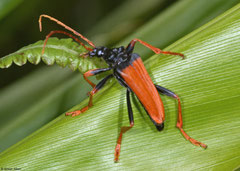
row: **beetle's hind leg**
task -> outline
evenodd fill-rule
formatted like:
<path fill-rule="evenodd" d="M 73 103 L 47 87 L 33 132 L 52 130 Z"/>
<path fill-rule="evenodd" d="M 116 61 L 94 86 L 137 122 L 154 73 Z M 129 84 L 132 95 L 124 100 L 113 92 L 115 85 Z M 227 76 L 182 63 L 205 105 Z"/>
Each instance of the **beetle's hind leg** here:
<path fill-rule="evenodd" d="M 208 148 L 206 147 L 208 146 L 192 138 L 184 131 L 182 127 L 183 127 L 182 116 L 182 112 L 180 98 L 173 92 L 165 88 L 158 85 L 155 85 L 158 91 L 163 94 L 174 98 L 177 99 L 178 103 L 178 116 L 177 125 L 176 125 L 179 129 L 184 137 L 188 140 L 193 144 L 197 146 L 200 146 L 204 148 Z"/>

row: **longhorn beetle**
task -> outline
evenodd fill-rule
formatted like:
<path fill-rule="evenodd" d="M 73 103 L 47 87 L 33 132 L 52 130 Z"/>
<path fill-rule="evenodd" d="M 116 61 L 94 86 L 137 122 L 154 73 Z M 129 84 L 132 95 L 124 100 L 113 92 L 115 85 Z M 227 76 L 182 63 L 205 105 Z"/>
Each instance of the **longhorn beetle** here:
<path fill-rule="evenodd" d="M 89 94 L 89 101 L 88 105 L 79 110 L 71 112 L 67 112 L 66 115 L 70 115 L 73 117 L 81 114 L 88 110 L 93 105 L 92 103 L 93 95 L 97 93 L 105 84 L 110 78 L 115 77 L 121 85 L 127 89 L 126 92 L 127 104 L 130 126 L 122 126 L 120 132 L 115 149 L 115 162 L 119 161 L 119 158 L 123 133 L 127 132 L 130 129 L 134 126 L 134 121 L 131 103 L 130 98 L 130 93 L 134 93 L 145 109 L 153 123 L 156 127 L 159 132 L 164 128 L 164 122 L 165 116 L 163 103 L 158 93 L 163 94 L 176 99 L 178 102 L 178 119 L 176 125 L 179 129 L 183 136 L 193 144 L 205 148 L 208 146 L 192 138 L 183 130 L 182 113 L 180 100 L 178 96 L 173 92 L 163 87 L 154 84 L 145 68 L 140 56 L 136 53 L 133 53 L 134 47 L 136 42 L 138 42 L 150 49 L 157 54 L 161 54 L 176 55 L 180 56 L 184 58 L 184 54 L 167 51 L 163 51 L 143 41 L 138 39 L 134 39 L 125 47 L 122 46 L 117 48 L 108 48 L 104 46 L 97 47 L 89 40 L 79 33 L 58 20 L 54 18 L 44 14 L 39 16 L 39 26 L 41 32 L 42 28 L 41 21 L 43 17 L 47 18 L 53 21 L 62 26 L 73 33 L 78 36 L 89 44 L 91 48 L 87 47 L 77 38 L 71 34 L 64 31 L 56 30 L 49 33 L 46 37 L 43 48 L 42 53 L 43 55 L 47 41 L 49 37 L 56 33 L 64 34 L 72 38 L 85 48 L 88 52 L 80 55 L 84 58 L 89 57 L 96 57 L 104 59 L 107 64 L 108 64 L 108 68 L 92 69 L 83 74 L 84 79 L 94 88 Z M 108 75 L 103 79 L 96 85 L 89 80 L 88 77 L 96 75 L 109 70 L 113 70 L 113 74 Z"/>

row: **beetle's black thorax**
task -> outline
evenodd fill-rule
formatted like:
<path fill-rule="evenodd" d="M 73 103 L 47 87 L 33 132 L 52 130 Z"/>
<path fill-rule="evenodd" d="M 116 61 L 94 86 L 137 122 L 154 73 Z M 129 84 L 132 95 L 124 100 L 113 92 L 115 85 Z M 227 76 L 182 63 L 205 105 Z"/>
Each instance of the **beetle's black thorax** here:
<path fill-rule="evenodd" d="M 111 49 L 103 46 L 101 47 L 97 47 L 95 48 L 87 54 L 91 57 L 100 57 L 104 59 L 109 66 L 109 67 L 114 68 L 122 63 L 127 61 L 130 60 L 131 56 L 131 53 L 127 53 L 125 48 L 122 46 L 118 48 L 113 48 Z"/>

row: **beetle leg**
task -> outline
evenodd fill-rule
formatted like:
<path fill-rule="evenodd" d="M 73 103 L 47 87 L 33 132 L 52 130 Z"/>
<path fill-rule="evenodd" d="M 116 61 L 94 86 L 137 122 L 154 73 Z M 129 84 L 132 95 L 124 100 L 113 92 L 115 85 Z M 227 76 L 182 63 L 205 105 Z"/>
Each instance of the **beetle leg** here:
<path fill-rule="evenodd" d="M 83 74 L 84 79 L 94 88 L 96 85 L 90 81 L 87 77 L 93 76 L 101 73 L 112 69 L 110 68 L 103 68 L 99 69 L 93 69 L 88 71 Z"/>
<path fill-rule="evenodd" d="M 115 155 L 114 153 L 115 158 L 114 161 L 117 162 L 118 162 L 120 153 L 122 139 L 123 133 L 125 133 L 134 126 L 134 121 L 132 109 L 129 93 L 130 93 L 128 89 L 127 91 L 127 95 L 126 93 L 127 99 L 128 114 L 129 116 L 130 126 L 125 126 L 121 127 L 121 131 L 118 138 L 116 147 L 115 148 Z"/>
<path fill-rule="evenodd" d="M 161 54 L 162 52 L 162 54 L 177 55 L 182 57 L 183 59 L 184 57 L 184 55 L 180 53 L 173 52 L 167 51 L 162 51 L 162 50 L 151 45 L 139 39 L 133 39 L 129 44 L 126 49 L 126 50 L 128 53 L 132 53 L 133 50 L 136 42 L 138 41 L 140 43 L 150 49 L 155 53 L 157 54 Z"/>
<path fill-rule="evenodd" d="M 182 127 L 183 127 L 182 116 L 182 112 L 180 98 L 173 92 L 165 88 L 158 85 L 155 85 L 155 86 L 159 92 L 163 94 L 174 98 L 178 100 L 178 118 L 177 125 L 176 125 L 179 129 L 184 137 L 188 140 L 193 144 L 197 146 L 200 146 L 204 148 L 208 148 L 206 147 L 208 146 L 192 138 L 184 131 Z"/>
<path fill-rule="evenodd" d="M 78 110 L 71 112 L 67 112 L 66 115 L 71 115 L 73 117 L 79 115 L 84 112 L 88 110 L 93 104 L 92 103 L 93 95 L 97 93 L 105 84 L 107 80 L 113 76 L 112 74 L 107 76 L 98 83 L 89 94 L 89 101 L 88 105 L 84 107 L 80 110 Z"/>

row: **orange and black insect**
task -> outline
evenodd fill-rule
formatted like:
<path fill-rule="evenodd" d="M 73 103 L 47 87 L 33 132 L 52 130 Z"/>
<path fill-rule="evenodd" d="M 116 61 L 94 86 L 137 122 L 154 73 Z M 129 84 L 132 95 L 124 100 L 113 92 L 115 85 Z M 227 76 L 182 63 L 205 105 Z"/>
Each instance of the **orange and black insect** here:
<path fill-rule="evenodd" d="M 136 42 L 138 42 L 150 49 L 157 54 L 163 54 L 176 55 L 184 57 L 184 54 L 167 51 L 163 51 L 143 41 L 138 39 L 134 39 L 125 47 L 122 46 L 117 48 L 108 48 L 103 46 L 97 47 L 90 41 L 86 38 L 61 22 L 52 17 L 45 15 L 41 15 L 39 19 L 40 27 L 41 31 L 41 18 L 45 17 L 56 22 L 84 40 L 91 46 L 91 48 L 87 47 L 78 39 L 72 35 L 66 32 L 62 31 L 53 31 L 48 34 L 45 41 L 45 46 L 48 38 L 53 34 L 57 33 L 61 33 L 66 35 L 72 38 L 81 44 L 88 52 L 80 55 L 84 57 L 95 57 L 104 59 L 107 64 L 108 64 L 108 68 L 94 69 L 90 70 L 83 74 L 84 79 L 94 88 L 89 94 L 89 104 L 80 110 L 75 111 L 66 113 L 66 115 L 70 115 L 73 117 L 79 115 L 89 109 L 93 105 L 92 103 L 93 95 L 97 93 L 105 84 L 110 78 L 115 77 L 121 85 L 127 89 L 126 94 L 128 111 L 130 126 L 121 127 L 121 131 L 117 141 L 117 144 L 115 148 L 115 161 L 117 162 L 119 159 L 120 151 L 121 147 L 122 135 L 134 126 L 134 121 L 131 103 L 130 98 L 130 93 L 134 93 L 146 111 L 153 123 L 159 131 L 163 130 L 164 126 L 164 121 L 165 117 L 164 106 L 159 94 L 158 93 L 174 98 L 178 101 L 178 115 L 177 126 L 180 130 L 183 136 L 193 144 L 207 149 L 206 145 L 190 137 L 183 129 L 182 114 L 181 109 L 181 105 L 179 97 L 173 92 L 163 87 L 154 84 L 145 68 L 140 56 L 136 53 L 133 53 L 134 47 Z M 109 70 L 113 70 L 113 73 L 107 76 L 103 79 L 96 85 L 89 80 L 88 77 L 93 76 Z"/>

